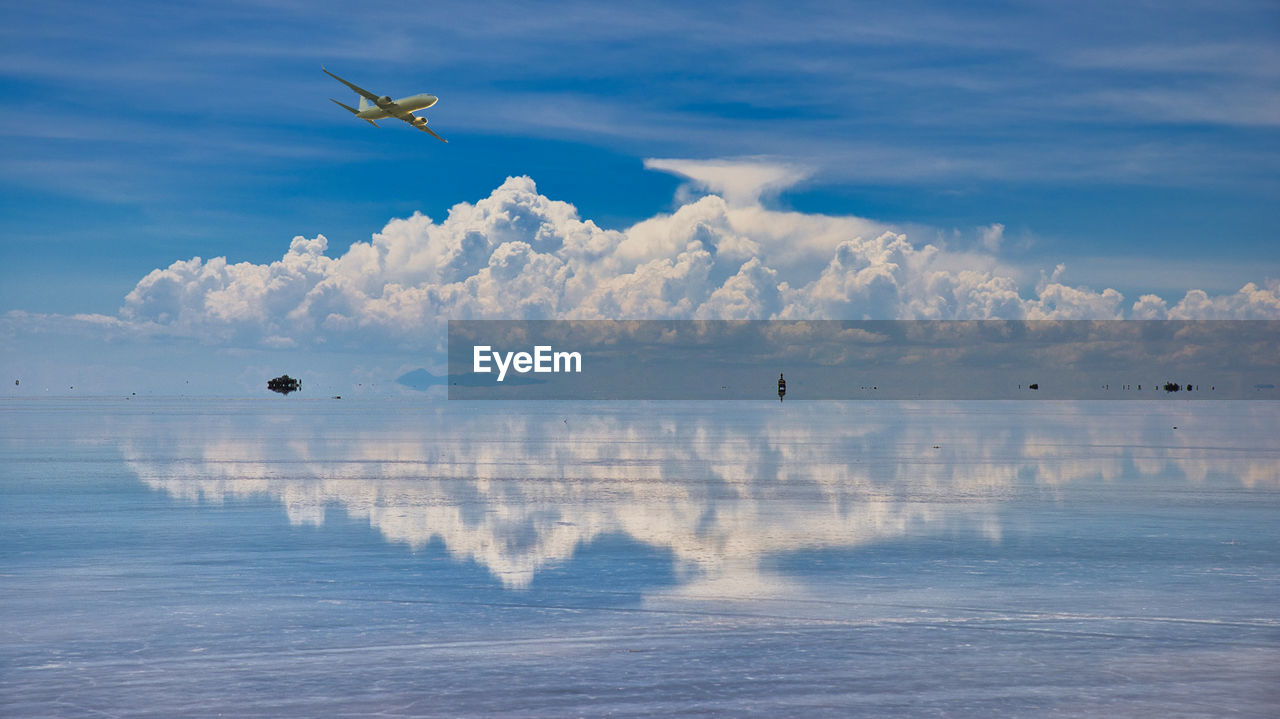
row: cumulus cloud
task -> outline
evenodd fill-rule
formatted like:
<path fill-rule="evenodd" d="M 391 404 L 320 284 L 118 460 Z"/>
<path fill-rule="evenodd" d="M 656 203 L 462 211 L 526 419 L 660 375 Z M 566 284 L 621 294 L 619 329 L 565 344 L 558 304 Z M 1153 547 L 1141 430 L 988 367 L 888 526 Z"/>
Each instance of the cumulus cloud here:
<path fill-rule="evenodd" d="M 535 319 L 759 318 L 816 319 L 947 319 L 1280 318 L 1280 281 L 1246 285 L 1234 295 L 1212 296 L 1195 289 L 1171 304 L 1156 295 L 1144 295 L 1128 308 L 1120 291 L 1070 285 L 1062 265 L 1027 290 L 992 261 L 1004 235 L 999 223 L 978 229 L 986 253 L 953 253 L 864 218 L 777 211 L 760 204 L 761 196 L 804 178 L 802 169 L 768 164 L 650 160 L 648 166 L 684 175 L 710 193 L 620 231 L 604 229 L 579 215 L 574 205 L 542 196 L 530 177 L 511 177 L 479 202 L 457 204 L 439 222 L 421 214 L 390 221 L 380 232 L 332 257 L 325 237 L 295 238 L 281 258 L 267 264 L 231 263 L 224 258 L 182 260 L 150 273 L 128 294 L 116 320 L 119 325 L 225 342 L 284 348 L 328 343 L 436 346 L 446 319 L 508 318 Z"/>

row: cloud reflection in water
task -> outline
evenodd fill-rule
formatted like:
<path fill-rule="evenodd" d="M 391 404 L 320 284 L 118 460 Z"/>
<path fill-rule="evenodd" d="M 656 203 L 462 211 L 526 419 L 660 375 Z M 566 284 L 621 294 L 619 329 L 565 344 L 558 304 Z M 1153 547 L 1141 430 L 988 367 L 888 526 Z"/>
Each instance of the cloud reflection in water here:
<path fill-rule="evenodd" d="M 769 559 L 800 550 L 845 549 L 902 538 L 966 532 L 1000 541 L 1002 508 L 1020 501 L 1053 501 L 1069 489 L 1111 491 L 1119 486 L 1155 482 L 1163 487 L 1223 483 L 1229 487 L 1280 486 L 1280 456 L 1227 427 L 1268 426 L 1276 411 L 1267 403 L 1219 403 L 1215 406 L 1068 402 L 1042 404 L 969 402 L 965 403 L 812 403 L 782 408 L 764 403 L 729 403 L 708 408 L 681 403 L 397 406 L 328 413 L 312 403 L 292 416 L 272 410 L 157 418 L 137 417 L 121 447 L 129 465 L 147 485 L 181 499 L 211 502 L 265 496 L 280 500 L 293 524 L 322 525 L 330 505 L 366 520 L 388 540 L 419 549 L 438 539 L 455 559 L 480 563 L 509 589 L 527 588 L 539 571 L 570 561 L 577 549 L 604 535 L 620 534 L 673 555 L 681 594 L 757 597 L 782 591 L 787 580 L 769 571 Z"/>

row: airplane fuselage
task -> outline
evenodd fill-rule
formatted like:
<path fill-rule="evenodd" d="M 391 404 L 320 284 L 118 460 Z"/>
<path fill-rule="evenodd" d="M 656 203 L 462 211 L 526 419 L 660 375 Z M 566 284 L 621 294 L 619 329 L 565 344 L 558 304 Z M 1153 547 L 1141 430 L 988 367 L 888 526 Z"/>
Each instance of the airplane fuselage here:
<path fill-rule="evenodd" d="M 429 123 L 426 117 L 413 115 L 415 111 L 421 110 L 431 107 L 437 102 L 437 97 L 427 93 L 421 93 L 396 100 L 384 95 L 379 95 L 358 86 L 330 72 L 322 67 L 323 72 L 347 86 L 361 98 L 358 108 L 347 105 L 334 98 L 329 100 L 363 120 L 377 127 L 376 119 L 394 118 L 407 122 L 414 128 L 429 134 L 442 142 L 448 141 L 426 125 Z"/>
<path fill-rule="evenodd" d="M 432 94 L 422 93 L 391 101 L 380 105 L 370 104 L 357 112 L 357 117 L 370 120 L 393 118 L 403 119 L 412 112 L 429 108 L 437 102 L 438 98 Z"/>

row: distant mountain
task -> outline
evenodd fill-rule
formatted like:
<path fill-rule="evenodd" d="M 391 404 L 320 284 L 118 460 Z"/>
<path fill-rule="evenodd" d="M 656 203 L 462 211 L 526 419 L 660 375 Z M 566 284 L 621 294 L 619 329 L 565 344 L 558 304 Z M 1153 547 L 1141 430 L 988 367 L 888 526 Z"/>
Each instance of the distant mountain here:
<path fill-rule="evenodd" d="M 444 385 L 447 383 L 447 377 L 443 376 L 437 376 L 423 368 L 418 368 L 402 375 L 395 380 L 397 384 L 419 391 L 424 391 L 433 386 Z"/>

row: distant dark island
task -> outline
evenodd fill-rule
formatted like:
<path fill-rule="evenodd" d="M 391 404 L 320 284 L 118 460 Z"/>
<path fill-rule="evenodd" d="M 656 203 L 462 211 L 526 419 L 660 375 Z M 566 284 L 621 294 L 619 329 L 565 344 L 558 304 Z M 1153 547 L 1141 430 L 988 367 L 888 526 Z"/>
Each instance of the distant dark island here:
<path fill-rule="evenodd" d="M 448 378 L 444 376 L 437 376 L 428 371 L 424 368 L 419 368 L 399 376 L 395 381 L 396 383 L 417 391 L 425 391 L 433 386 L 440 385 L 442 386 L 447 384 Z"/>
<path fill-rule="evenodd" d="M 268 380 L 267 384 L 267 388 L 272 391 L 285 395 L 301 389 L 301 380 L 293 378 L 286 374 L 279 377 Z"/>

